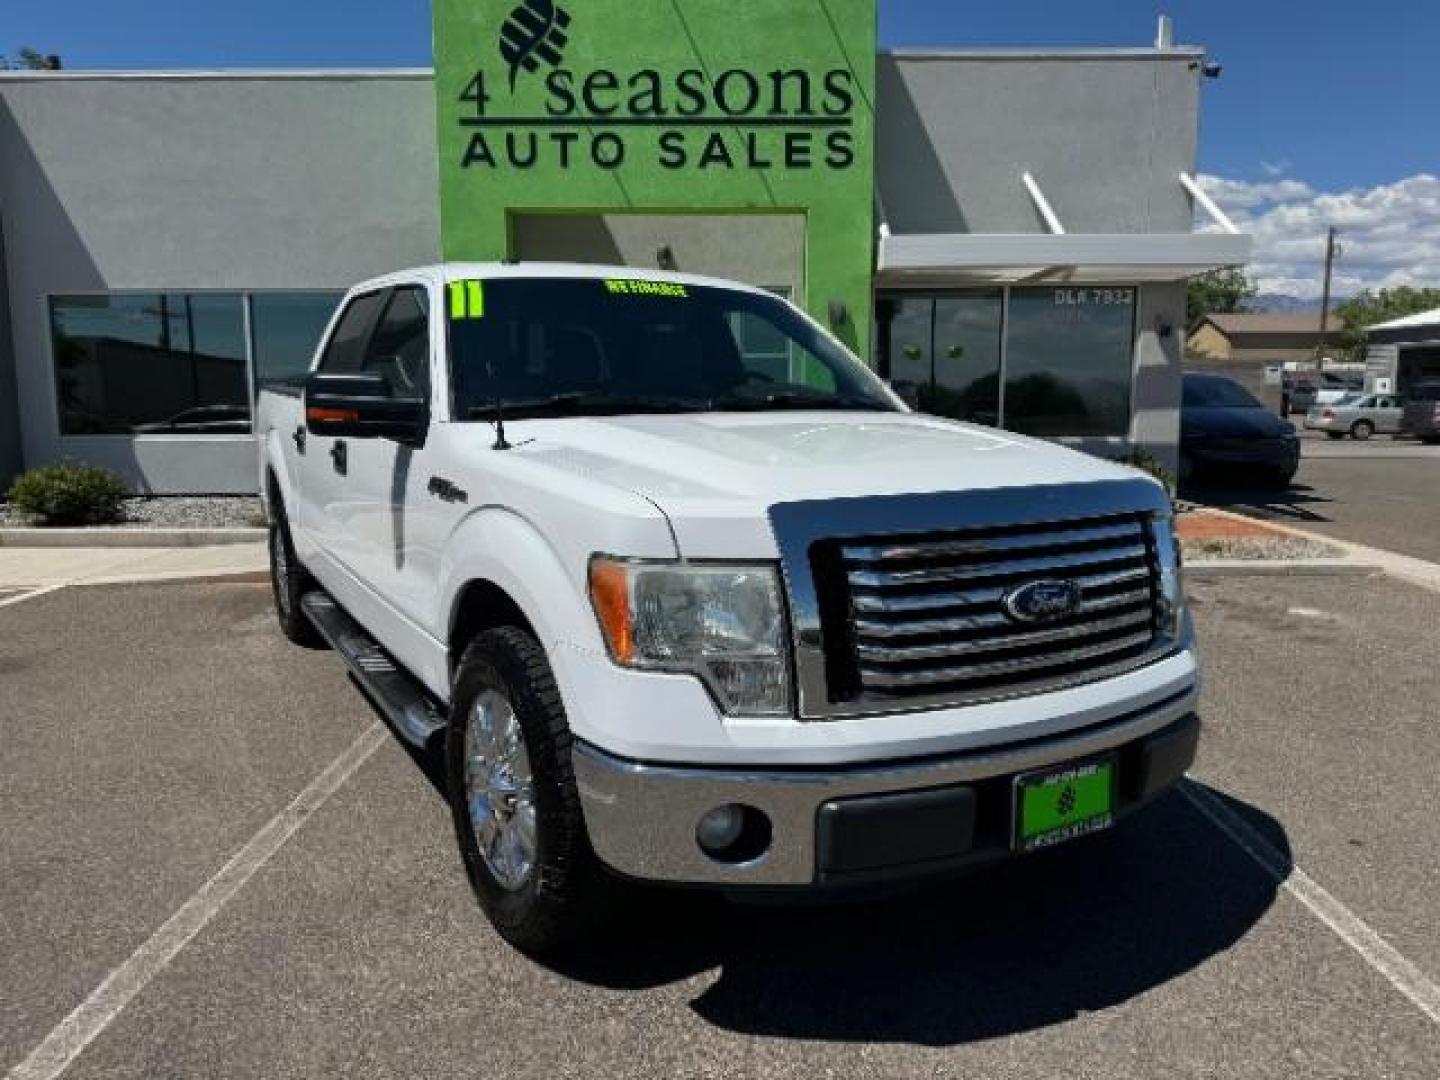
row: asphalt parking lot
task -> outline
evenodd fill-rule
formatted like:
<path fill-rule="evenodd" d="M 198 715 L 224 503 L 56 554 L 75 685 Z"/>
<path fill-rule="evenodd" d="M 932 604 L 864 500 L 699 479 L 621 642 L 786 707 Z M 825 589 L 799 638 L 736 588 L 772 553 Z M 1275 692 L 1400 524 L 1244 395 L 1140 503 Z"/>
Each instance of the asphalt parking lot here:
<path fill-rule="evenodd" d="M 1433 837 L 1440 740 L 1432 709 L 1440 694 L 1440 596 L 1374 578 L 1198 580 L 1191 585 L 1206 661 L 1206 735 L 1191 784 L 1107 835 L 910 896 L 852 907 L 758 909 L 670 891 L 641 900 L 630 922 L 591 954 L 554 969 L 505 948 L 473 904 L 455 853 L 434 760 L 415 759 L 384 731 L 333 655 L 289 647 L 274 629 L 265 585 L 180 583 L 66 588 L 0 606 L 0 822 L 0 1068 L 71 1077 L 242 1076 L 1190 1076 L 1440 1076 L 1440 1007 L 1422 1007 L 1440 974 L 1440 865 Z M 66 1027 L 66 1018 L 86 999 L 105 1024 Z"/>
<path fill-rule="evenodd" d="M 1204 483 L 1182 493 L 1195 501 L 1278 522 L 1342 540 L 1384 549 L 1440 563 L 1440 447 L 1424 446 L 1412 440 L 1331 441 L 1313 432 L 1303 440 L 1301 466 L 1290 489 L 1280 493 L 1226 481 Z"/>

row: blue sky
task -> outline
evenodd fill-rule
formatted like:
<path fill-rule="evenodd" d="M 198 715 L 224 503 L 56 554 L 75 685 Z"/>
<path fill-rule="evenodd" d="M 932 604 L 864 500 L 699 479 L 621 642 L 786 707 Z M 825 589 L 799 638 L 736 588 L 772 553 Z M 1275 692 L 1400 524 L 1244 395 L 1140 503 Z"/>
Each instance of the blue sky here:
<path fill-rule="evenodd" d="M 1224 67 L 1222 78 L 1204 83 L 1199 168 L 1217 195 L 1260 239 L 1259 275 L 1279 290 L 1305 292 L 1324 219 L 1340 218 L 1351 239 L 1341 278 L 1350 288 L 1440 276 L 1440 145 L 1435 135 L 1440 108 L 1440 79 L 1434 74 L 1433 45 L 1440 37 L 1440 4 L 1430 0 L 1373 0 L 1363 5 L 1317 0 L 1301 5 L 1263 0 L 1174 0 L 1160 7 L 1148 0 L 998 0 L 880 0 L 880 39 L 886 45 L 1145 45 L 1151 43 L 1159 10 L 1174 16 L 1178 42 L 1203 44 Z M 135 68 L 429 65 L 430 35 L 427 0 L 257 0 L 222 4 L 209 0 L 53 0 L 45 4 L 12 1 L 0 27 L 0 53 L 26 45 L 62 55 L 69 68 Z"/>

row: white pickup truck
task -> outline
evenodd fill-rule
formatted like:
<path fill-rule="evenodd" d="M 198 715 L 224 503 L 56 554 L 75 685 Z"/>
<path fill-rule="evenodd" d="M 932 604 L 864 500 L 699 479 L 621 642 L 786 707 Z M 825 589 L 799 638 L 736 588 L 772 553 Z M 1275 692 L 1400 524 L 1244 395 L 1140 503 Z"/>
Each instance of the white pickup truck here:
<path fill-rule="evenodd" d="M 502 935 L 526 951 L 560 949 L 594 921 L 625 879 L 754 890 L 844 889 L 940 875 L 1101 830 L 1178 780 L 1196 752 L 1198 671 L 1166 491 L 1140 473 L 1030 438 L 916 414 L 824 329 L 786 301 L 761 290 L 697 276 L 554 264 L 463 264 L 414 269 L 356 286 L 342 302 L 302 383 L 265 389 L 258 408 L 261 488 L 268 506 L 276 612 L 289 638 L 330 642 L 402 738 L 420 747 L 443 733 L 455 826 L 466 869 L 481 904 Z"/>

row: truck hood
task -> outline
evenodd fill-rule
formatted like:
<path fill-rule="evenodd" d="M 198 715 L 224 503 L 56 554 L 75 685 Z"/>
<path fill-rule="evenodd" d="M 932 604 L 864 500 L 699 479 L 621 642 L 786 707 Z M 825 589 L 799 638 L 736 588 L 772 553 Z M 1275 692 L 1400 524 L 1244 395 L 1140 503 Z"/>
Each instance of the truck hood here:
<path fill-rule="evenodd" d="M 532 421 L 514 425 L 516 453 L 545 466 L 573 472 L 593 481 L 626 489 L 652 501 L 669 518 L 682 554 L 688 557 L 771 558 L 776 552 L 768 521 L 768 509 L 776 503 L 1136 478 L 1136 472 L 1047 442 L 914 413 L 792 412 L 655 415 Z"/>

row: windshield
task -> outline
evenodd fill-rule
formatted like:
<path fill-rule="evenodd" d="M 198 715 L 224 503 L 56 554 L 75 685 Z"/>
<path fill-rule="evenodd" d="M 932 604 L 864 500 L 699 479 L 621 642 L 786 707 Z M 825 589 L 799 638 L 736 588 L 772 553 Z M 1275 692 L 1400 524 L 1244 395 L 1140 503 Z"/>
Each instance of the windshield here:
<path fill-rule="evenodd" d="M 1240 385 L 1227 379 L 1212 377 L 1197 378 L 1186 377 L 1183 384 L 1183 406 L 1209 408 L 1264 408 L 1264 406 Z"/>
<path fill-rule="evenodd" d="M 879 379 L 782 301 L 771 295 L 686 284 L 625 279 L 498 279 L 450 283 L 449 330 L 456 419 L 490 419 L 498 397 L 508 418 L 658 412 L 738 411 L 774 409 L 847 409 L 897 411 Z"/>

